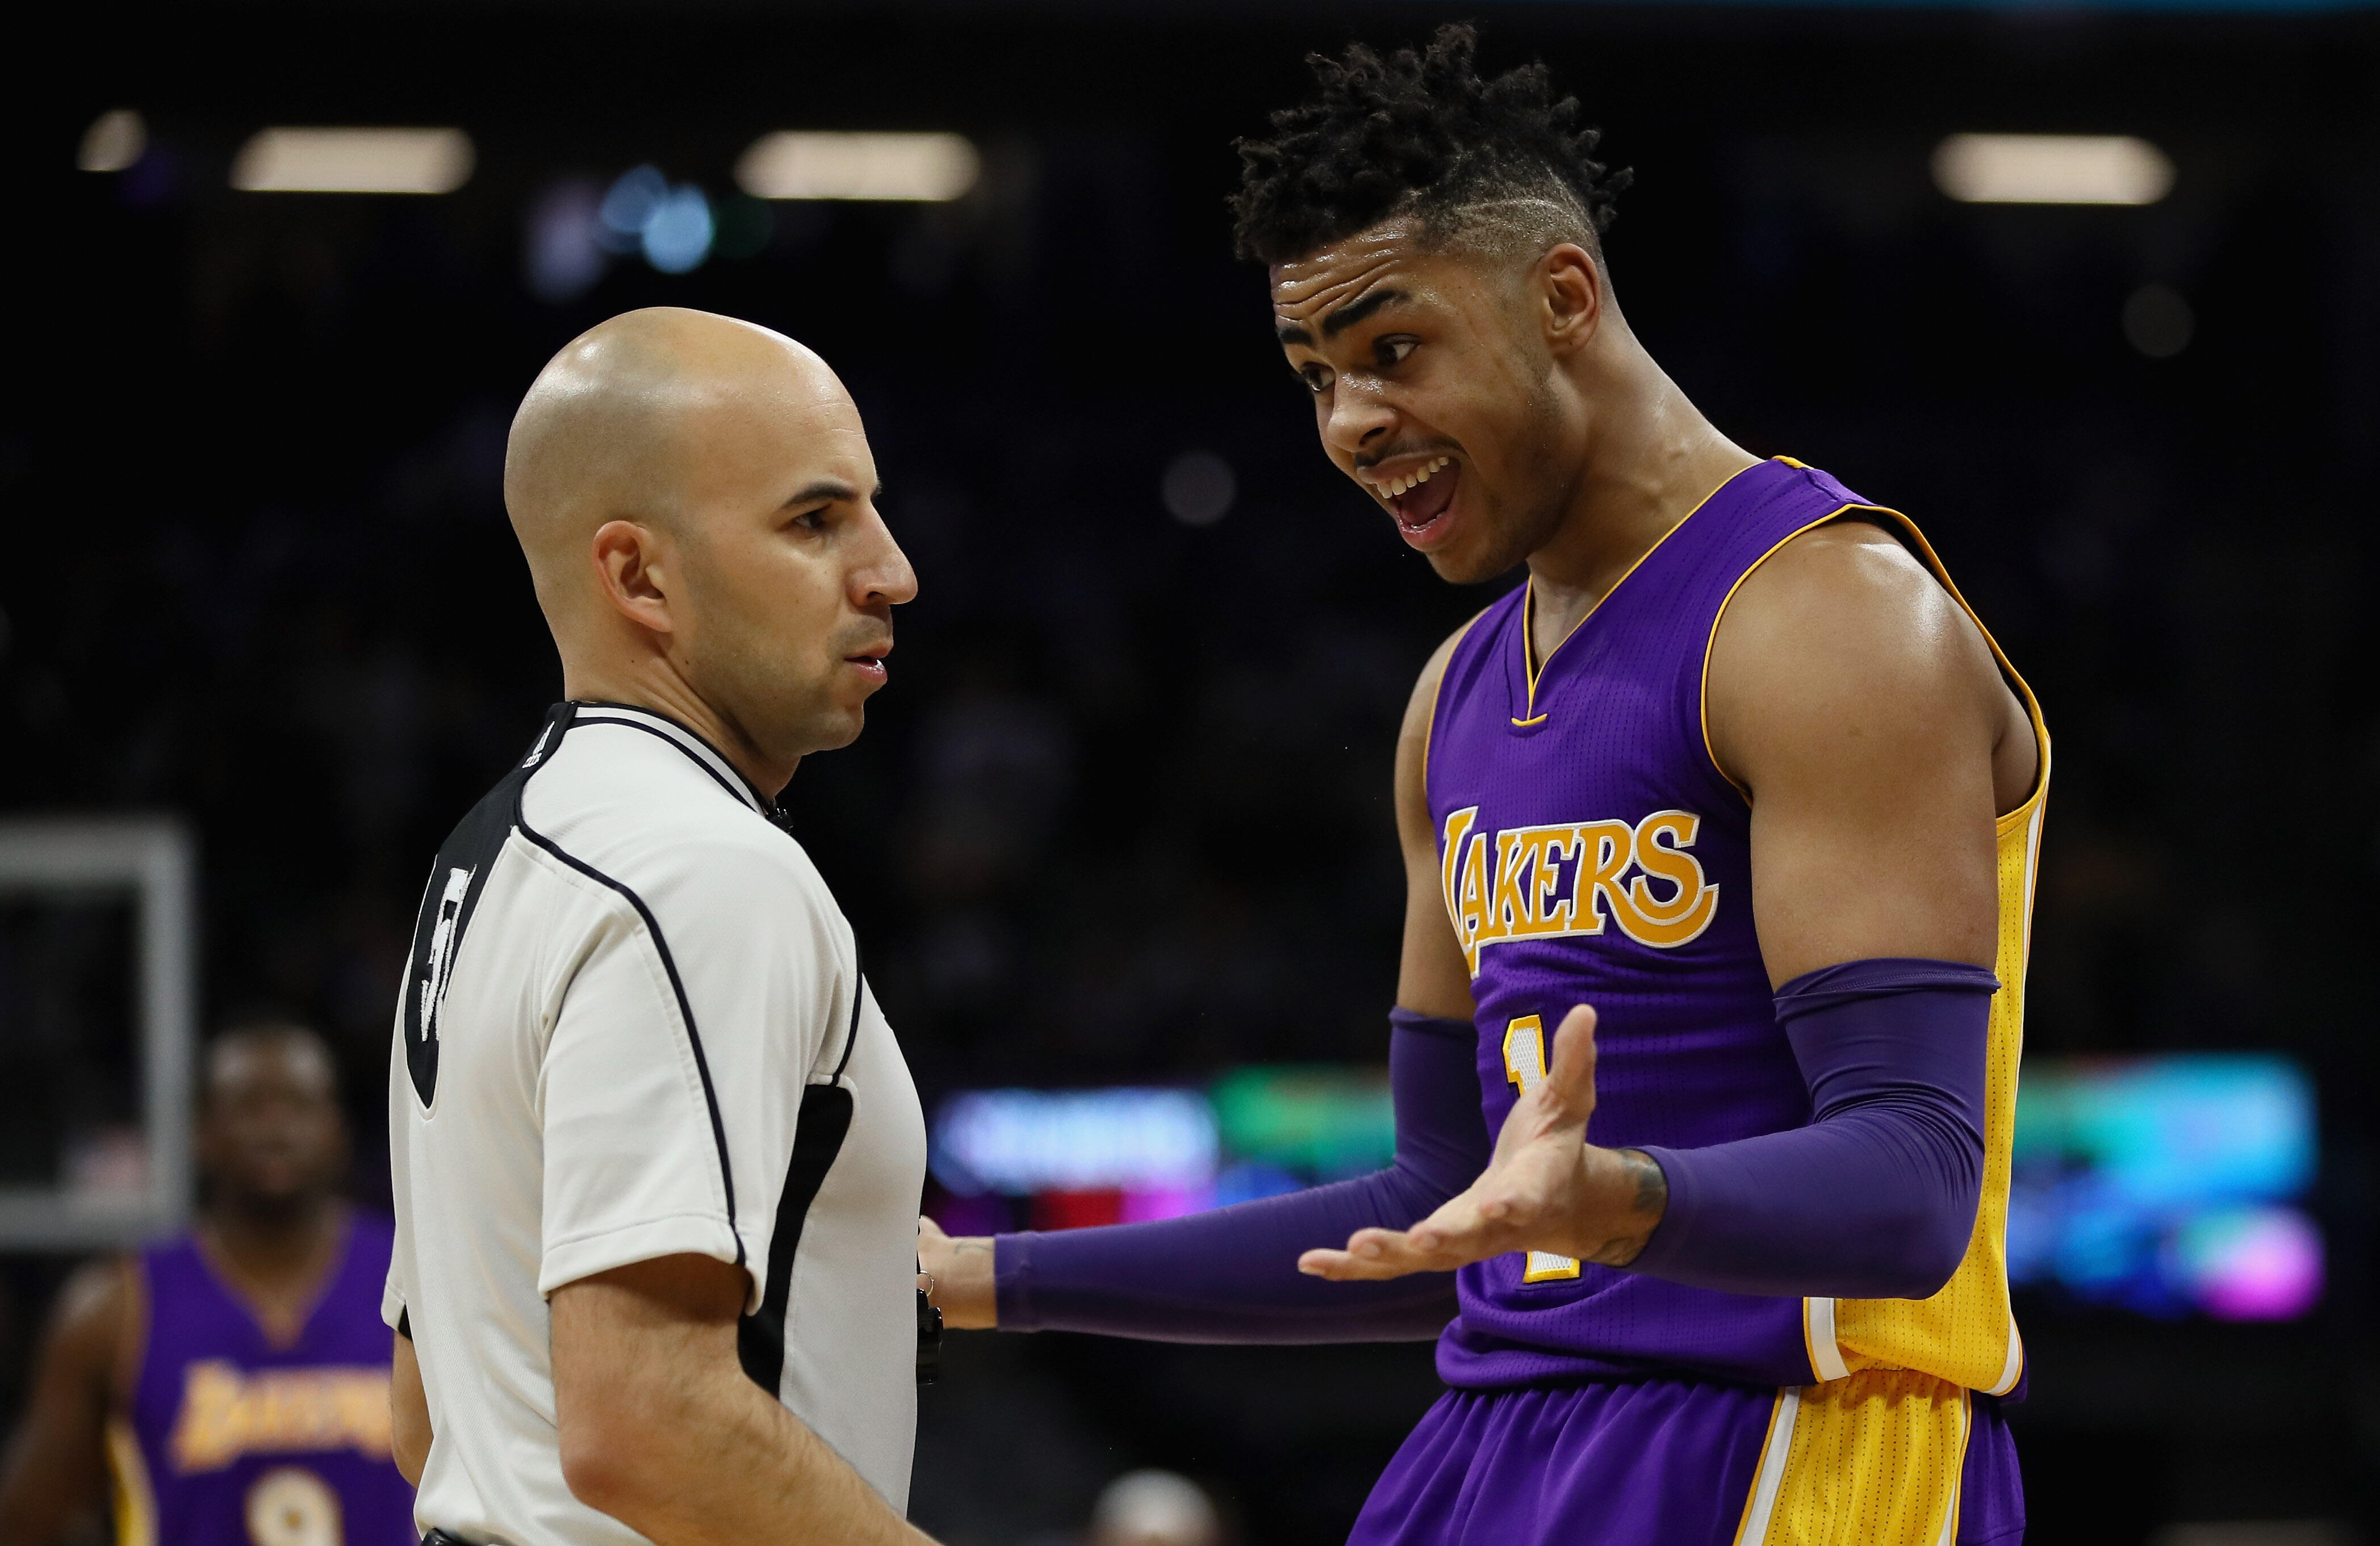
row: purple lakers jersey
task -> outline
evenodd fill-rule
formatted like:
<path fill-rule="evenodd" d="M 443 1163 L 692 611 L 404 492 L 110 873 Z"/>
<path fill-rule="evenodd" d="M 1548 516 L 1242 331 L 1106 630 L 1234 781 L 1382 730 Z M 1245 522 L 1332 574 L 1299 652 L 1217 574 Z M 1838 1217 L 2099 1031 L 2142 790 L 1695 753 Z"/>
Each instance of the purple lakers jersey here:
<path fill-rule="evenodd" d="M 1497 1131 L 1521 1092 L 1543 1077 L 1554 1029 L 1574 1003 L 1597 1009 L 1597 1103 L 1587 1138 L 1602 1147 L 1712 1145 L 1806 1125 L 1809 1095 L 1773 1005 L 1752 914 L 1749 802 L 1716 764 L 1706 739 L 1704 675 L 1712 637 L 1736 586 L 1799 532 L 1849 513 L 1890 528 L 1949 586 L 1915 529 L 1812 468 L 1778 459 L 1739 473 L 1654 546 L 1541 662 L 1530 645 L 1530 587 L 1507 595 L 1475 620 L 1451 652 L 1434 706 L 1427 752 L 1427 798 L 1439 836 L 1446 908 L 1473 974 L 1485 1117 Z M 1993 1003 L 1984 1200 L 1966 1262 L 1930 1301 L 1798 1299 L 1699 1289 L 1538 1252 L 1497 1258 L 1461 1270 L 1461 1314 L 1439 1344 L 1439 1372 L 1454 1387 L 1487 1388 L 1668 1373 L 1781 1386 L 1810 1384 L 1871 1366 L 1921 1371 L 1965 1389 L 2006 1392 L 2022 1371 L 2002 1252 L 2032 865 L 2048 760 L 2043 734 L 2040 785 L 2000 825 L 2000 993 Z M 2010 674 L 2042 735 L 2029 693 Z"/>
<path fill-rule="evenodd" d="M 111 1425 L 109 1447 L 116 1497 L 118 1546 L 416 1546 L 411 1490 L 393 1463 L 391 1445 L 389 1334 L 379 1314 L 394 1232 L 387 1219 L 357 1214 L 325 1289 L 293 1343 L 276 1347 L 188 1238 L 151 1249 L 140 1258 L 146 1321 L 128 1417 Z"/>

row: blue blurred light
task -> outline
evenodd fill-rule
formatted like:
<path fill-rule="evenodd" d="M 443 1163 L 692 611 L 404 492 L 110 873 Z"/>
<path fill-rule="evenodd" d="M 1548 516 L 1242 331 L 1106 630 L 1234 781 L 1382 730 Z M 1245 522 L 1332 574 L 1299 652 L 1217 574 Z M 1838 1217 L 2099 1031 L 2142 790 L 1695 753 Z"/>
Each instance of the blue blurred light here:
<path fill-rule="evenodd" d="M 640 252 L 656 271 L 682 274 L 699 266 L 711 253 L 716 229 L 710 200 L 698 187 L 689 184 L 671 186 L 659 168 L 642 163 L 621 175 L 604 195 L 597 212 L 596 242 L 603 250 L 622 254 Z"/>
<path fill-rule="evenodd" d="M 649 216 L 642 228 L 642 244 L 645 256 L 654 268 L 667 273 L 685 273 L 700 265 L 710 253 L 714 234 L 714 223 L 710 203 L 699 187 L 683 184 L 668 191 Z"/>
<path fill-rule="evenodd" d="M 1219 1145 L 1215 1115 L 1204 1097 L 1193 1091 L 1126 1088 L 1062 1092 L 1007 1089 L 959 1093 L 944 1102 L 937 1117 L 930 1156 L 932 1172 L 947 1190 L 961 1195 L 1113 1190 L 1135 1191 L 1201 1191 L 1215 1179 Z"/>
<path fill-rule="evenodd" d="M 1232 1166 L 1217 1178 L 1214 1193 L 1216 1206 L 1226 1206 L 1301 1190 L 1303 1183 L 1298 1177 L 1279 1166 L 1259 1162 L 1249 1162 Z"/>
<path fill-rule="evenodd" d="M 646 225 L 670 192 L 666 180 L 658 169 L 649 164 L 637 166 L 620 176 L 604 196 L 598 212 L 607 248 L 623 253 L 638 250 Z"/>

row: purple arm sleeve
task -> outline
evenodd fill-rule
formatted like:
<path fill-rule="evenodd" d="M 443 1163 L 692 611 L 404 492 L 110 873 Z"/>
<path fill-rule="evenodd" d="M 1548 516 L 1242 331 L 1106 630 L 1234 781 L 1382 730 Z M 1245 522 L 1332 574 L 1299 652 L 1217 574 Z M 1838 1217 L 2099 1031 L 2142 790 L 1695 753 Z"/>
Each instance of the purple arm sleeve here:
<path fill-rule="evenodd" d="M 1175 1342 L 1283 1344 L 1430 1339 L 1438 1335 L 1456 1310 L 1451 1274 L 1351 1285 L 1301 1275 L 1294 1263 L 1305 1249 L 1342 1245 L 1357 1228 L 1407 1228 L 1473 1182 L 1486 1167 L 1490 1153 L 1475 1064 L 1476 1032 L 1468 1022 L 1435 1020 L 1398 1009 L 1391 1016 L 1390 1071 L 1396 1130 L 1395 1162 L 1390 1168 L 1347 1181 L 1171 1220 L 1067 1231 L 998 1236 L 995 1242 L 998 1323 L 1002 1330 L 1069 1330 Z"/>
<path fill-rule="evenodd" d="M 1989 1003 L 1999 984 L 1987 969 L 1930 960 L 1876 959 L 1835 965 L 1793 980 L 1776 994 L 1777 1009 L 1812 1095 L 1812 1122 L 1803 1129 L 1694 1150 L 1646 1149 L 1667 1176 L 1670 1198 L 1664 1219 L 1628 1270 L 1696 1286 L 1755 1294 L 1921 1298 L 1938 1291 L 1956 1270 L 1970 1242 L 1980 1195 L 1984 1152 L 1982 1131 Z"/>

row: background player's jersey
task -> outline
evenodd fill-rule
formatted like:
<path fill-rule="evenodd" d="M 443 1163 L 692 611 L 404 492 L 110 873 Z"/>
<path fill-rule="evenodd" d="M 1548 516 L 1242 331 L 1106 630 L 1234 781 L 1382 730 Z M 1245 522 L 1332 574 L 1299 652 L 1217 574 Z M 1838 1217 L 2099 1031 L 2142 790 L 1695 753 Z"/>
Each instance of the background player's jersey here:
<path fill-rule="evenodd" d="M 923 1114 L 900 1048 L 862 979 L 851 929 L 801 846 L 769 819 L 770 803 L 699 737 L 661 715 L 618 705 L 560 704 L 516 770 L 477 805 L 443 846 L 425 893 L 392 1049 L 390 1110 L 397 1238 L 382 1317 L 412 1336 L 434 1431 L 417 1510 L 421 1526 L 520 1546 L 631 1546 L 644 1538 L 576 1499 L 560 1469 L 546 1295 L 587 1276 L 668 1254 L 708 1254 L 749 1274 L 739 1350 L 745 1372 L 810 1427 L 897 1510 L 905 1509 L 916 1432 L 916 1229 L 927 1153 Z"/>
<path fill-rule="evenodd" d="M 145 1323 L 128 1416 L 110 1423 L 109 1446 L 119 1546 L 413 1546 L 412 1492 L 391 1458 L 390 1343 L 378 1310 L 391 1250 L 391 1224 L 382 1217 L 353 1216 L 341 1259 L 294 1344 L 274 1347 L 248 1307 L 228 1290 L 190 1238 L 153 1248 L 140 1258 Z"/>
<path fill-rule="evenodd" d="M 1851 514 L 1891 530 L 1949 587 L 1937 561 L 1904 516 L 1866 503 L 1823 473 L 1780 458 L 1739 473 L 1654 547 L 1540 665 L 1532 666 L 1526 586 L 1488 608 L 1455 645 L 1441 682 L 1427 749 L 1428 804 L 1439 833 L 1446 907 L 1473 969 L 1485 1117 L 1498 1131 L 1522 1088 L 1542 1077 L 1553 1029 L 1573 1003 L 1598 1009 L 1597 1104 L 1587 1136 L 1599 1146 L 1702 1147 L 1806 1125 L 1808 1093 L 1774 1009 L 1752 916 L 1749 803 L 1716 765 L 1705 736 L 1704 674 L 1714 630 L 1741 580 L 1797 533 Z M 2039 739 L 2040 774 L 2025 803 L 1998 820 L 1998 991 L 1990 1010 L 1983 1197 L 1967 1256 L 1947 1286 L 1926 1301 L 1794 1299 L 1700 1289 L 1539 1253 L 1499 1257 L 1460 1272 L 1461 1314 L 1439 1344 L 1439 1370 L 1450 1384 L 1473 1389 L 1669 1371 L 1777 1385 L 1805 1385 L 1875 1365 L 1919 1371 L 1968 1388 L 2005 1394 L 2019 1383 L 2022 1356 L 2005 1286 L 2004 1236 L 2034 867 L 2048 769 L 2048 740 L 2030 692 L 2009 671 Z"/>

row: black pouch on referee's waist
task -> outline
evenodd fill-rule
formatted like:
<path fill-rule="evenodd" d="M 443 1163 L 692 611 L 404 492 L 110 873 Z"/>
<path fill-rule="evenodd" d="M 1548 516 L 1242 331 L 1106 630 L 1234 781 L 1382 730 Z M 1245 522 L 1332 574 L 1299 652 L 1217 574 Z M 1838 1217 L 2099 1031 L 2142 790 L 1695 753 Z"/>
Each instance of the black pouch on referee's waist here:
<path fill-rule="evenodd" d="M 421 1538 L 421 1546 L 470 1546 L 463 1539 L 442 1529 L 433 1528 Z"/>
<path fill-rule="evenodd" d="M 917 1344 L 916 1364 L 916 1381 L 920 1385 L 932 1384 L 937 1378 L 943 1327 L 943 1316 L 938 1306 L 932 1304 L 925 1288 L 917 1290 Z"/>

